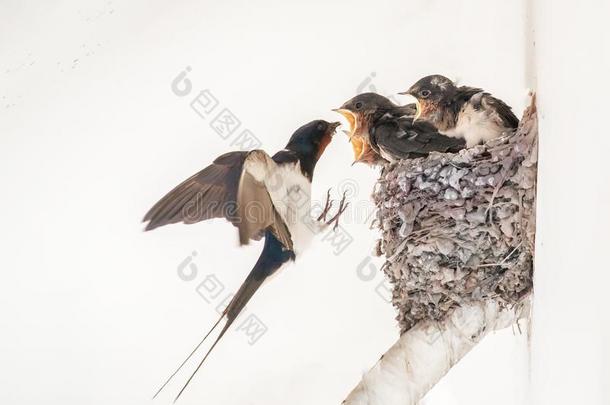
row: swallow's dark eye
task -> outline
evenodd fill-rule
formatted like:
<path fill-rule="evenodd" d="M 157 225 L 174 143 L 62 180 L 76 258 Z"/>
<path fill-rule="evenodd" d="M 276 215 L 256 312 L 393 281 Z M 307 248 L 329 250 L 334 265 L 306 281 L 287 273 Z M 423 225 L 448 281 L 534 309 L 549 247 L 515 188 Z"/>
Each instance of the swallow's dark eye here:
<path fill-rule="evenodd" d="M 430 96 L 431 95 L 431 91 L 426 89 L 420 91 L 420 95 L 422 98 L 426 98 Z"/>
<path fill-rule="evenodd" d="M 363 104 L 362 102 L 358 102 L 355 104 L 355 108 L 358 110 L 362 108 Z"/>
<path fill-rule="evenodd" d="M 326 129 L 326 125 L 323 123 L 319 123 L 317 126 L 317 130 L 320 131 L 324 131 Z"/>

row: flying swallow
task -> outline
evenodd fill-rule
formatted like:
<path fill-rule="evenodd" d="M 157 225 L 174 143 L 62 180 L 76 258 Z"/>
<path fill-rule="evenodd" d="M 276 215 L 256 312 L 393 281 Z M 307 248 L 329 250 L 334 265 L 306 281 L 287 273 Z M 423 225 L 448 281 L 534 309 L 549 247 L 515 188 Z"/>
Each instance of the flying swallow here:
<path fill-rule="evenodd" d="M 370 164 L 382 164 L 387 161 L 392 162 L 402 159 L 408 159 L 427 156 L 431 152 L 457 152 L 465 146 L 465 142 L 460 139 L 453 138 L 440 134 L 433 125 L 426 122 L 412 122 L 417 110 L 415 104 L 400 106 L 395 104 L 387 98 L 375 93 L 363 93 L 347 101 L 338 109 L 334 110 L 346 118 L 350 126 L 348 135 L 354 151 L 355 161 Z"/>
<path fill-rule="evenodd" d="M 165 382 L 157 392 L 156 397 L 201 345 L 224 317 L 226 322 L 216 340 L 178 394 L 177 400 L 216 345 L 256 291 L 267 279 L 296 258 L 308 244 L 315 232 L 336 221 L 345 208 L 343 199 L 336 215 L 325 223 L 330 201 L 323 213 L 315 222 L 310 216 L 311 204 L 310 196 L 311 184 L 316 163 L 330 142 L 339 124 L 316 120 L 304 125 L 295 131 L 285 148 L 271 157 L 262 150 L 229 152 L 217 158 L 212 164 L 181 183 L 155 204 L 144 217 L 143 222 L 147 222 L 146 231 L 162 226 L 179 222 L 190 224 L 213 218 L 225 218 L 238 228 L 240 246 L 252 240 L 265 239 L 263 249 L 258 260 L 247 277 L 218 320 L 186 359 Z"/>
<path fill-rule="evenodd" d="M 468 148 L 513 131 L 517 128 L 519 121 L 507 104 L 481 89 L 465 86 L 458 87 L 449 79 L 440 75 L 431 75 L 423 78 L 418 81 L 405 92 L 399 94 L 407 94 L 416 98 L 416 120 L 422 119 L 432 123 L 440 133 L 451 137 L 464 138 Z"/>

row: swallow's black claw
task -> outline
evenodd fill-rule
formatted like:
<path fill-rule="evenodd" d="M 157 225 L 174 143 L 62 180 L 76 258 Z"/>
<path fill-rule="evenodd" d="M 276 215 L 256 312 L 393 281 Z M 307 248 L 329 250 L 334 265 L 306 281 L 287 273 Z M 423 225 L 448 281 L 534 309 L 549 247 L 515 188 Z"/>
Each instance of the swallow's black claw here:
<path fill-rule="evenodd" d="M 322 220 L 326 221 L 326 217 L 328 213 L 332 206 L 332 202 L 330 199 L 330 189 L 328 189 L 324 208 L 322 212 L 317 219 L 317 221 L 322 221 Z"/>
<path fill-rule="evenodd" d="M 346 191 L 344 191 L 342 198 L 340 201 L 339 206 L 338 212 L 329 220 L 328 219 L 327 225 L 333 225 L 333 232 L 334 230 L 335 232 L 339 225 L 339 220 L 340 216 L 344 213 L 350 202 L 346 202 Z"/>

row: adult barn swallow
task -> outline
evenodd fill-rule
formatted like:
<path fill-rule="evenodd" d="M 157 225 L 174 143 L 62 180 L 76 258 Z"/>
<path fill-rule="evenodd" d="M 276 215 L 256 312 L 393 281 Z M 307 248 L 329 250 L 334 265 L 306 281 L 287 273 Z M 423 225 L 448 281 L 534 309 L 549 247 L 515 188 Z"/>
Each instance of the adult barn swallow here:
<path fill-rule="evenodd" d="M 225 218 L 238 228 L 239 244 L 246 244 L 251 240 L 265 238 L 263 249 L 257 262 L 218 320 L 185 360 L 157 391 L 156 396 L 197 350 L 225 316 L 227 320 L 217 338 L 179 393 L 178 398 L 216 345 L 256 291 L 268 278 L 297 257 L 308 244 L 316 230 L 311 225 L 316 225 L 320 229 L 338 219 L 343 207 L 343 200 L 338 214 L 326 223 L 313 222 L 310 215 L 311 204 L 310 199 L 311 183 L 316 164 L 330 142 L 339 124 L 318 120 L 304 125 L 295 131 L 285 148 L 271 157 L 262 150 L 229 152 L 217 158 L 212 164 L 181 183 L 154 205 L 144 217 L 147 231 L 169 224 L 181 222 L 190 224 L 213 218 Z M 317 220 L 325 220 L 326 212 Z"/>
<path fill-rule="evenodd" d="M 417 110 L 415 104 L 400 106 L 395 104 L 387 98 L 375 93 L 363 93 L 345 102 L 340 108 L 335 110 L 344 116 L 350 124 L 349 138 L 353 148 L 356 162 L 362 162 L 370 164 L 379 164 L 387 161 L 392 162 L 401 159 L 408 159 L 427 156 L 431 152 L 456 152 L 463 148 L 465 144 L 464 140 L 448 137 L 441 134 L 430 124 L 426 122 L 412 122 Z"/>
<path fill-rule="evenodd" d="M 407 94 L 416 98 L 417 113 L 415 119 L 423 119 L 433 124 L 440 133 L 452 137 L 465 138 L 467 148 L 500 136 L 505 133 L 514 131 L 520 122 L 507 104 L 481 89 L 465 86 L 458 87 L 449 79 L 440 75 L 431 75 L 423 78 L 418 81 L 405 92 L 399 94 Z"/>

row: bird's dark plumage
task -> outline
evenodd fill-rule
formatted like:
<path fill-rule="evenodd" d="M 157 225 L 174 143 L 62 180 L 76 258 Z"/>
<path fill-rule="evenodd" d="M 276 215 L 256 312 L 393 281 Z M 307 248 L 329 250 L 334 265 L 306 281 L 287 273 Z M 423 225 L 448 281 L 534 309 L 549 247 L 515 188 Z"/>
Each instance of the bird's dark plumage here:
<path fill-rule="evenodd" d="M 265 242 L 263 250 L 257 262 L 229 304 L 225 309 L 216 323 L 208 332 L 191 354 L 192 355 L 197 349 L 217 326 L 222 319 L 226 316 L 226 321 L 218 336 L 180 391 L 177 396 L 176 399 L 181 395 L 197 372 L 201 367 L 217 344 L 241 312 L 257 290 L 261 287 L 265 280 L 272 275 L 284 264 L 295 259 L 294 252 L 285 249 L 283 245 L 273 234 L 268 232 L 265 236 Z M 170 381 L 168 380 L 158 392 Z M 181 364 L 184 364 L 191 356 L 190 356 Z M 183 366 L 181 365 L 176 372 Z M 170 378 L 174 376 L 175 372 Z"/>
<path fill-rule="evenodd" d="M 144 230 L 148 231 L 164 225 L 180 222 L 191 224 L 208 219 L 224 217 L 238 227 L 240 244 L 246 244 L 252 239 L 259 240 L 267 227 L 290 249 L 292 245 L 289 231 L 274 207 L 264 183 L 256 179 L 248 170 L 244 170 L 244 165 L 247 161 L 256 164 L 265 165 L 268 158 L 265 152 L 255 150 L 247 152 L 240 151 L 227 153 L 214 160 L 213 164 L 178 185 L 151 208 L 144 218 L 148 223 Z M 257 209 L 253 216 L 245 211 L 250 208 Z"/>
<path fill-rule="evenodd" d="M 439 134 L 433 126 L 424 122 L 414 123 L 412 118 L 406 117 L 394 118 L 396 117 L 386 117 L 381 119 L 374 125 L 370 128 L 370 139 L 371 145 L 374 150 L 379 150 L 381 156 L 390 161 L 401 159 L 409 159 L 429 156 L 430 152 L 452 153 L 456 153 L 465 147 L 465 143 L 463 139 L 453 138 Z"/>
<path fill-rule="evenodd" d="M 181 183 L 154 205 L 145 216 L 146 230 L 180 222 L 190 224 L 213 218 L 225 218 L 238 228 L 240 244 L 246 244 L 251 239 L 265 238 L 264 246 L 257 262 L 218 320 L 186 359 L 161 387 L 155 396 L 164 388 L 225 317 L 226 322 L 217 338 L 176 398 L 180 396 L 199 368 L 254 294 L 267 278 L 279 270 L 284 264 L 293 260 L 313 235 L 310 223 L 304 224 L 311 210 L 310 187 L 316 163 L 328 145 L 339 123 L 329 123 L 320 119 L 304 125 L 295 131 L 285 148 L 271 157 L 261 150 L 242 152 L 229 152 L 219 157 L 209 166 Z M 298 200 L 291 194 L 298 193 Z"/>
<path fill-rule="evenodd" d="M 519 124 L 519 119 L 514 114 L 510 106 L 509 106 L 501 100 L 492 96 L 488 93 L 484 92 L 473 95 L 470 99 L 475 109 L 480 110 L 484 108 L 490 108 L 496 112 L 506 128 L 516 129 Z"/>
<path fill-rule="evenodd" d="M 237 202 L 237 185 L 242 173 L 243 164 L 249 152 L 229 152 L 219 157 L 209 166 L 181 183 L 168 193 L 147 212 L 143 221 L 149 221 L 144 230 L 148 231 L 164 225 L 182 222 L 189 224 L 212 218 L 225 217 L 232 223 L 236 217 L 236 207 L 230 207 L 222 202 L 231 201 Z M 204 196 L 207 204 L 202 205 Z"/>
<path fill-rule="evenodd" d="M 450 79 L 440 75 L 430 75 L 419 80 L 405 92 L 400 94 L 408 94 L 416 98 L 417 102 L 416 120 L 425 120 L 433 124 L 440 133 L 453 137 L 464 138 L 468 147 L 497 137 L 513 131 L 517 128 L 519 121 L 508 105 L 479 88 L 464 86 L 457 87 Z"/>
<path fill-rule="evenodd" d="M 347 118 L 350 124 L 350 141 L 354 150 L 356 162 L 363 162 L 371 164 L 377 164 L 385 162 L 426 156 L 431 152 L 456 152 L 463 148 L 465 144 L 463 140 L 448 137 L 439 133 L 433 125 L 425 122 L 413 122 L 413 117 L 417 111 L 414 103 L 403 106 L 396 105 L 387 98 L 375 93 L 363 93 L 349 100 L 336 110 Z"/>

